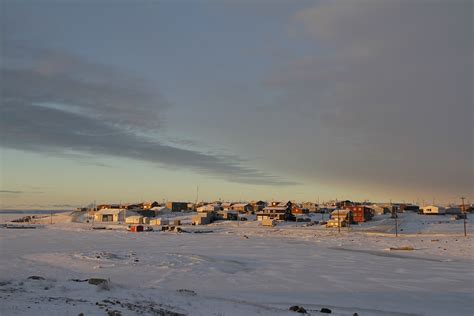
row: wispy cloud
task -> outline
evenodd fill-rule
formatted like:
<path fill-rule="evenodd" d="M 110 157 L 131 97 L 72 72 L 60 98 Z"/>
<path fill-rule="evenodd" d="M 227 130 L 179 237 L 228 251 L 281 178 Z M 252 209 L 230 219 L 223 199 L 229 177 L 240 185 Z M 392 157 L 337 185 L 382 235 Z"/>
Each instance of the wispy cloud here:
<path fill-rule="evenodd" d="M 10 190 L 0 190 L 0 193 L 3 194 L 20 194 L 24 193 L 24 191 Z"/>
<path fill-rule="evenodd" d="M 233 182 L 254 184 L 289 185 L 294 183 L 244 165 L 244 161 L 235 156 L 212 154 L 165 144 L 159 140 L 160 122 L 164 117 L 163 112 L 169 105 L 165 99 L 144 81 L 112 67 L 90 63 L 68 53 L 44 50 L 18 49 L 7 50 L 6 57 L 8 61 L 1 69 L 2 87 L 2 104 L 0 112 L 0 123 L 2 134 L 1 145 L 8 148 L 60 155 L 75 153 L 129 158 L 177 168 L 184 168 Z"/>

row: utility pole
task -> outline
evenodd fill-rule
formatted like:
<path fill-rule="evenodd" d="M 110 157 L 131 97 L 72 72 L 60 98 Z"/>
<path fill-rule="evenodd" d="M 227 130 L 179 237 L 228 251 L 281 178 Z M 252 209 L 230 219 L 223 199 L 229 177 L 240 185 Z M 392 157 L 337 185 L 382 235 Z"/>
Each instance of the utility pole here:
<path fill-rule="evenodd" d="M 92 219 L 92 227 L 94 226 L 95 216 L 97 209 L 96 200 L 94 200 L 93 208 L 92 212 L 93 210 Z"/>
<path fill-rule="evenodd" d="M 340 214 L 339 207 L 337 212 L 338 222 L 338 230 L 339 234 L 341 231 L 340 218 Z"/>
<path fill-rule="evenodd" d="M 395 220 L 395 229 L 396 237 L 398 237 L 398 214 L 397 210 L 395 210 L 392 204 L 392 200 L 390 198 L 390 205 L 392 212 L 392 214 Z"/>
<path fill-rule="evenodd" d="M 465 205 L 464 203 L 465 197 L 461 197 L 462 203 L 462 210 L 463 218 L 464 232 L 464 236 L 467 237 L 466 223 L 467 217 L 467 212 L 465 210 Z"/>
<path fill-rule="evenodd" d="M 398 214 L 396 211 L 395 216 L 395 225 L 396 237 L 398 237 Z"/>
<path fill-rule="evenodd" d="M 348 229 L 346 230 L 350 231 L 350 226 L 352 218 L 352 211 L 350 211 L 349 213 L 348 211 L 347 218 L 347 227 Z"/>

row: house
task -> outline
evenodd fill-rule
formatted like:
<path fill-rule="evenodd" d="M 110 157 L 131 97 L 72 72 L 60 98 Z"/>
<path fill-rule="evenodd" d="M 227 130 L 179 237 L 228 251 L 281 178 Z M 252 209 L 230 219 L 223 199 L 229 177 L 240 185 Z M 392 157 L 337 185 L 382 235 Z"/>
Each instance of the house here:
<path fill-rule="evenodd" d="M 96 206 L 97 211 L 98 210 L 105 209 L 121 209 L 123 208 L 122 205 L 118 204 L 100 204 Z"/>
<path fill-rule="evenodd" d="M 143 216 L 136 215 L 132 215 L 125 218 L 125 223 L 128 224 L 142 224 L 144 223 Z"/>
<path fill-rule="evenodd" d="M 330 218 L 333 219 L 338 219 L 342 221 L 343 220 L 352 222 L 352 218 L 353 214 L 351 210 L 347 208 L 345 209 L 339 209 L 335 210 L 330 213 Z"/>
<path fill-rule="evenodd" d="M 224 210 L 220 210 L 222 211 L 218 211 L 216 215 L 217 219 L 222 220 L 238 220 L 238 213 L 234 211 Z"/>
<path fill-rule="evenodd" d="M 154 207 L 149 210 L 150 212 L 151 210 L 154 214 L 154 217 L 156 217 L 156 216 L 170 213 L 171 211 L 170 209 L 166 207 L 158 206 L 159 207 Z"/>
<path fill-rule="evenodd" d="M 125 208 L 119 209 L 112 209 L 107 208 L 96 211 L 94 217 L 95 221 L 104 222 L 114 222 L 116 223 L 121 222 L 125 222 L 126 218 L 129 216 L 139 215 L 137 213 L 124 209 Z"/>
<path fill-rule="evenodd" d="M 295 218 L 291 213 L 292 207 L 292 203 L 290 202 L 286 202 L 288 203 L 279 203 L 273 206 L 269 206 L 265 207 L 262 211 L 256 213 L 258 222 L 263 220 L 263 219 L 286 220 L 291 220 Z"/>
<path fill-rule="evenodd" d="M 228 202 L 224 202 L 220 204 L 220 209 L 223 210 L 232 210 L 232 208 L 231 208 L 233 204 L 234 203 Z"/>
<path fill-rule="evenodd" d="M 192 221 L 193 225 L 203 225 L 210 224 L 214 219 L 214 213 L 208 212 L 199 212 L 201 213 L 197 213 L 197 215 L 193 216 Z"/>
<path fill-rule="evenodd" d="M 249 213 L 253 211 L 253 208 L 251 204 L 247 203 L 237 203 L 230 206 L 231 210 L 236 211 L 240 213 Z"/>
<path fill-rule="evenodd" d="M 301 207 L 301 206 L 294 204 L 293 204 L 291 212 L 294 215 L 308 214 L 309 213 L 309 209 Z"/>
<path fill-rule="evenodd" d="M 167 202 L 165 206 L 173 212 L 179 212 L 183 211 L 188 210 L 188 203 L 186 202 Z"/>
<path fill-rule="evenodd" d="M 422 214 L 429 215 L 443 215 L 446 213 L 446 209 L 444 207 L 431 205 L 429 206 L 425 206 L 421 208 L 421 210 Z"/>
<path fill-rule="evenodd" d="M 134 204 L 130 204 L 125 207 L 129 210 L 141 209 L 144 209 L 144 203 L 138 203 Z"/>
<path fill-rule="evenodd" d="M 401 209 L 403 212 L 408 211 L 414 212 L 418 213 L 420 209 L 419 206 L 415 205 L 411 205 L 410 203 L 410 205 L 404 204 L 405 205 L 401 205 Z"/>
<path fill-rule="evenodd" d="M 347 209 L 338 209 L 331 212 L 330 216 L 330 220 L 327 221 L 326 227 L 345 227 L 345 226 L 353 221 L 352 215 L 352 211 L 346 208 Z"/>
<path fill-rule="evenodd" d="M 343 209 L 345 209 L 350 206 L 354 206 L 355 204 L 355 203 L 349 200 L 346 200 L 342 201 L 336 201 L 336 207 Z"/>
<path fill-rule="evenodd" d="M 134 211 L 140 215 L 146 218 L 151 218 L 156 216 L 156 212 L 151 209 L 135 209 L 131 210 Z"/>
<path fill-rule="evenodd" d="M 372 212 L 376 215 L 382 215 L 390 212 L 388 208 L 380 205 L 375 204 L 368 206 L 374 211 Z"/>
<path fill-rule="evenodd" d="M 152 208 L 160 206 L 160 203 L 156 201 L 155 201 L 150 204 L 150 208 Z"/>
<path fill-rule="evenodd" d="M 344 209 L 349 210 L 352 212 L 352 221 L 358 223 L 369 221 L 373 218 L 373 213 L 372 209 L 366 206 L 362 205 L 356 205 L 354 206 L 345 206 Z M 332 214 L 335 212 L 331 213 Z"/>
<path fill-rule="evenodd" d="M 264 201 L 258 200 L 260 201 L 252 201 L 251 203 L 254 212 L 259 212 L 263 210 L 267 205 L 268 204 Z"/>
<path fill-rule="evenodd" d="M 307 209 L 309 210 L 307 211 L 314 213 L 318 211 L 319 204 L 312 202 L 303 202 L 301 205 L 302 208 Z"/>
<path fill-rule="evenodd" d="M 462 210 L 462 208 L 458 207 L 449 207 L 445 209 L 445 214 L 455 215 L 459 215 L 463 213 Z"/>
<path fill-rule="evenodd" d="M 220 208 L 220 207 L 214 204 L 208 204 L 198 207 L 196 211 L 199 213 L 204 213 L 215 212 L 221 209 Z"/>

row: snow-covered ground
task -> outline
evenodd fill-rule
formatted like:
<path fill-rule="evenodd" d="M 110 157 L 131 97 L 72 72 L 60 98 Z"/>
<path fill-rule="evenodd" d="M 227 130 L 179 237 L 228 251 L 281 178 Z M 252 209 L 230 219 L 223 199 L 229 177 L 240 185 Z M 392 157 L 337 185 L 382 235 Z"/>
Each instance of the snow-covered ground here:
<path fill-rule="evenodd" d="M 174 313 L 192 315 L 299 315 L 287 309 L 293 305 L 303 306 L 311 315 L 323 315 L 319 312 L 322 307 L 332 309 L 332 315 L 416 315 L 474 315 L 474 265 L 473 222 L 471 217 L 468 221 L 468 237 L 463 237 L 463 220 L 453 221 L 450 216 L 424 216 L 408 213 L 399 216 L 400 237 L 394 235 L 394 221 L 387 216 L 380 216 L 371 222 L 342 229 L 341 234 L 335 229 L 327 229 L 319 225 L 308 226 L 304 223 L 284 223 L 272 228 L 262 227 L 256 221 L 238 222 L 218 222 L 205 226 L 183 226 L 184 233 L 161 232 L 131 233 L 126 231 L 124 226 L 112 225 L 110 230 L 91 230 L 91 224 L 74 222 L 82 219 L 80 215 L 54 214 L 52 226 L 48 215 L 39 220 L 38 229 L 0 229 L 0 315 L 105 315 L 117 310 L 123 315 L 149 314 L 154 315 L 170 315 Z M 83 281 L 91 278 L 102 278 L 111 281 L 99 287 Z M 411 251 L 389 249 L 406 246 L 413 247 Z M 10 216 L 0 216 L 0 222 L 11 220 Z M 312 219 L 320 220 L 321 214 L 316 214 Z M 27 278 L 31 276 L 40 276 L 39 280 Z"/>

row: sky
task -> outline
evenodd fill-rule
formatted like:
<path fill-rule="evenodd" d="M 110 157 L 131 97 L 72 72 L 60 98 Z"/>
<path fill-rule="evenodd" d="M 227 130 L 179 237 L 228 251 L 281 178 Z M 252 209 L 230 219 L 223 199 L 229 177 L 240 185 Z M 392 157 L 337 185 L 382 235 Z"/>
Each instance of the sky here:
<path fill-rule="evenodd" d="M 178 200 L 242 200 L 265 199 L 311 201 L 339 199 L 437 203 L 459 202 L 461 195 L 474 201 L 473 124 L 473 3 L 467 0 L 399 1 L 388 0 L 328 1 L 53 1 L 1 0 L 0 5 L 0 81 L 0 208 L 71 208 L 91 203 Z"/>

